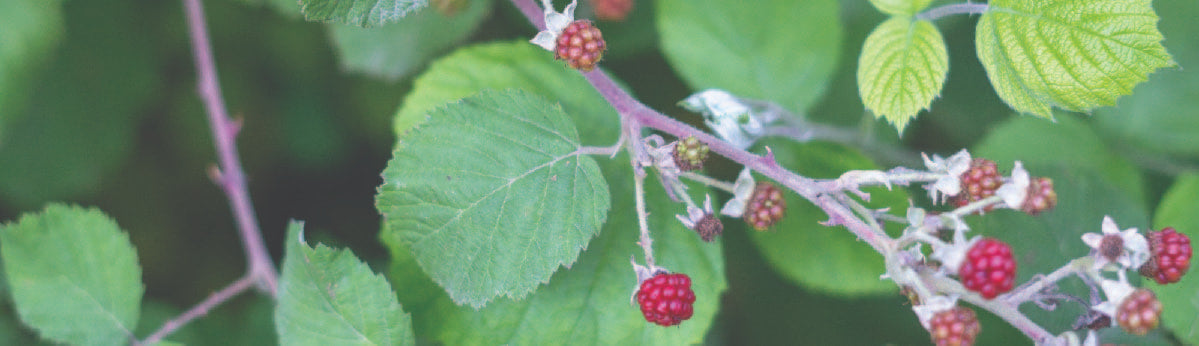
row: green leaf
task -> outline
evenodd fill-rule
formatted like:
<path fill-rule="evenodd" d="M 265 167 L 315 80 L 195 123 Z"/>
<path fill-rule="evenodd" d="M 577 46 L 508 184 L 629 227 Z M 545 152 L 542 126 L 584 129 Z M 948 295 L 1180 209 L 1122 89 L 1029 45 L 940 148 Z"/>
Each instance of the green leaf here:
<path fill-rule="evenodd" d="M 348 70 L 362 73 L 389 80 L 395 80 L 405 76 L 423 65 L 430 59 L 466 38 L 481 23 L 491 6 L 491 0 L 469 1 L 469 6 L 453 16 L 448 17 L 436 11 L 424 11 L 410 15 L 402 21 L 371 29 L 333 24 L 329 26 L 334 48 L 337 52 L 342 66 Z"/>
<path fill-rule="evenodd" d="M 860 56 L 857 75 L 860 94 L 867 109 L 873 111 L 876 117 L 884 117 L 902 132 L 909 120 L 913 119 L 919 111 L 929 108 L 933 99 L 939 95 L 948 72 L 948 52 L 943 38 L 935 26 L 929 21 L 914 21 L 905 17 L 894 17 L 879 25 L 867 38 Z"/>
<path fill-rule="evenodd" d="M 1096 124 L 1125 143 L 1134 145 L 1154 152 L 1175 155 L 1184 155 L 1191 158 L 1199 157 L 1199 121 L 1199 74 L 1192 70 L 1168 69 L 1154 74 L 1149 81 L 1138 86 L 1131 95 L 1120 100 L 1116 107 L 1103 108 L 1096 111 Z M 1160 30 L 1167 39 L 1164 44 L 1177 60 L 1179 66 L 1190 67 L 1199 66 L 1199 40 L 1187 39 L 1199 31 L 1199 1 L 1160 1 L 1154 4 L 1157 12 L 1161 14 Z"/>
<path fill-rule="evenodd" d="M 136 254 L 127 235 L 110 219 L 98 210 L 52 204 L 39 214 L 26 214 L 16 223 L 0 227 L 0 254 L 18 313 L 24 322 L 38 331 L 42 337 L 56 342 L 89 345 L 111 345 L 128 343 L 137 324 L 141 298 L 144 290 Z"/>
<path fill-rule="evenodd" d="M 5 141 L 5 128 L 10 119 L 21 114 L 27 101 L 31 79 L 45 62 L 45 56 L 50 53 L 62 34 L 63 28 L 60 2 L 39 0 L 12 0 L 0 2 L 0 70 L 0 111 L 0 140 L 0 147 Z"/>
<path fill-rule="evenodd" d="M 385 181 L 377 197 L 377 207 L 386 218 L 388 229 L 410 243 L 420 265 L 459 302 L 478 308 L 497 296 L 522 297 L 544 282 L 561 265 L 570 266 L 603 224 L 609 204 L 608 188 L 594 160 L 577 152 L 581 146 L 574 125 L 560 108 L 535 95 L 517 90 L 500 92 L 486 91 L 433 112 L 429 121 L 401 139 L 383 175 Z"/>
<path fill-rule="evenodd" d="M 812 290 L 846 297 L 895 292 L 897 288 L 894 283 L 878 278 L 886 272 L 882 256 L 843 227 L 829 227 L 821 225 L 829 217 L 822 210 L 796 194 L 788 191 L 786 216 L 768 231 L 750 231 L 750 237 L 761 251 L 763 256 L 783 277 Z M 780 166 L 796 169 L 798 173 L 814 178 L 835 178 L 846 171 L 854 169 L 876 169 L 875 165 L 858 151 L 838 144 L 816 142 L 801 144 L 786 140 L 769 139 L 761 143 L 771 148 Z M 873 208 L 889 207 L 902 216 L 908 205 L 907 195 L 902 190 L 868 189 L 872 202 L 864 204 Z"/>
<path fill-rule="evenodd" d="M 1199 281 L 1196 266 L 1192 265 L 1191 271 L 1177 283 L 1162 286 L 1157 284 L 1152 280 L 1142 280 L 1143 284 L 1151 288 L 1165 307 L 1163 311 L 1163 326 L 1169 329 L 1186 344 L 1199 344 Z M 1179 178 L 1171 188 L 1167 191 L 1154 215 L 1154 231 L 1173 226 L 1176 231 L 1187 235 L 1192 240 L 1192 247 L 1199 242 L 1199 215 L 1195 211 L 1195 206 L 1199 204 L 1199 175 L 1188 175 Z M 1142 232 L 1146 231 L 1142 226 Z"/>
<path fill-rule="evenodd" d="M 407 131 L 426 120 L 430 111 L 440 105 L 460 99 L 486 89 L 518 88 L 560 102 L 574 117 L 576 126 L 587 130 L 580 134 L 583 143 L 589 145 L 609 145 L 618 139 L 618 114 L 579 73 L 552 59 L 552 54 L 526 41 L 496 42 L 462 48 L 433 63 L 415 82 L 412 92 L 404 98 L 404 102 L 396 114 L 394 125 L 396 136 L 402 139 Z"/>
<path fill-rule="evenodd" d="M 896 16 L 903 16 L 908 17 L 913 16 L 928 6 L 933 0 L 870 0 L 870 3 L 876 8 L 885 13 Z"/>
<path fill-rule="evenodd" d="M 646 183 L 647 208 L 651 211 L 648 220 L 654 240 L 655 254 L 659 265 L 691 277 L 696 298 L 693 317 L 676 327 L 665 328 L 646 322 L 638 307 L 629 303 L 636 286 L 635 276 L 629 261 L 631 256 L 639 258 L 642 251 L 636 244 L 639 230 L 635 216 L 631 176 L 627 172 L 628 157 L 618 157 L 613 161 L 627 170 L 611 170 L 610 181 L 614 190 L 614 208 L 600 235 L 594 239 L 572 267 L 555 273 L 549 283 L 524 300 L 500 298 L 478 310 L 456 305 L 423 274 L 411 258 L 406 244 L 386 236 L 382 239 L 393 255 L 390 278 L 396 286 L 414 287 L 416 292 L 401 292 L 401 301 L 413 311 L 419 335 L 426 336 L 433 342 L 451 345 L 466 344 L 503 344 L 526 345 L 553 344 L 646 345 L 678 345 L 702 343 L 715 318 L 726 284 L 720 242 L 704 243 L 694 232 L 682 226 L 673 216 L 685 212 L 681 204 L 671 201 L 658 183 Z M 689 191 L 698 197 L 707 190 L 700 186 L 693 186 Z"/>
<path fill-rule="evenodd" d="M 803 111 L 822 95 L 835 67 L 839 55 L 842 35 L 837 0 L 761 0 L 749 5 L 736 1 L 714 0 L 664 0 L 657 2 L 658 29 L 664 55 L 678 74 L 694 89 L 720 88 L 742 97 L 774 101 L 793 111 Z"/>
<path fill-rule="evenodd" d="M 348 250 L 336 250 L 320 244 L 312 248 L 303 240 L 303 222 L 292 221 L 288 228 L 286 252 L 279 283 L 278 304 L 275 313 L 275 323 L 281 345 L 414 345 L 414 340 L 409 315 L 402 310 L 391 287 L 383 277 L 373 273 L 367 265 L 359 260 Z"/>
<path fill-rule="evenodd" d="M 1051 107 L 1086 113 L 1099 106 L 1114 105 L 1118 97 L 1132 92 L 1134 86 L 1143 81 L 1156 69 L 1174 65 L 1162 44 L 1162 36 L 1155 26 L 1158 19 L 1151 6 L 1151 0 L 1048 0 L 1044 1 L 996 0 L 989 3 L 990 9 L 980 17 L 976 32 L 977 52 L 998 95 L 1016 111 L 1052 119 Z"/>
<path fill-rule="evenodd" d="M 306 20 L 351 25 L 367 28 L 396 22 L 413 12 L 425 8 L 428 4 L 428 0 L 299 0 L 301 13 L 305 16 Z"/>
<path fill-rule="evenodd" d="M 1039 119 L 1024 117 L 1011 117 L 1009 120 L 995 127 L 972 151 L 973 156 L 986 158 L 996 161 L 1001 171 L 1009 171 L 1015 160 L 1021 160 L 1027 165 L 1049 165 L 1058 164 L 1086 169 L 1098 172 L 1124 192 L 1127 197 L 1131 198 L 1143 207 L 1147 197 L 1144 178 L 1138 168 L 1120 156 L 1113 154 L 1100 137 L 1084 123 L 1072 117 L 1063 117 L 1058 119 L 1056 124 Z M 1030 169 L 1031 176 L 1041 176 L 1041 173 Z"/>

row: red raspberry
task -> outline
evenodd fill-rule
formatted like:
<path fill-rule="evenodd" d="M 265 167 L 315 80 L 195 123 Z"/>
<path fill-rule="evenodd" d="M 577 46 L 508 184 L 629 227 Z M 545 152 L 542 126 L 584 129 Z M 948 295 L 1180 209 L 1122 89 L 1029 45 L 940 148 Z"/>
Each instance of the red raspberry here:
<path fill-rule="evenodd" d="M 975 312 L 969 308 L 960 306 L 956 306 L 951 309 L 939 312 L 933 316 L 929 323 L 929 331 L 934 344 L 940 346 L 965 346 L 972 345 L 976 337 L 981 331 L 981 326 L 977 319 Z"/>
<path fill-rule="evenodd" d="M 786 204 L 782 191 L 773 184 L 765 181 L 760 181 L 755 185 L 755 189 L 746 206 L 743 218 L 751 227 L 758 231 L 764 231 L 775 224 L 783 218 L 785 214 Z"/>
<path fill-rule="evenodd" d="M 604 21 L 623 21 L 631 11 L 634 4 L 634 0 L 592 0 L 592 4 L 597 19 Z"/>
<path fill-rule="evenodd" d="M 576 20 L 566 27 L 557 39 L 555 50 L 555 59 L 565 60 L 570 67 L 586 72 L 593 69 L 601 58 L 606 47 L 605 42 L 600 31 L 589 20 Z"/>
<path fill-rule="evenodd" d="M 678 141 L 674 148 L 673 157 L 677 167 L 683 171 L 691 171 L 701 169 L 709 154 L 709 147 L 694 136 L 690 136 Z"/>
<path fill-rule="evenodd" d="M 960 176 L 961 186 L 961 192 L 950 200 L 953 205 L 957 207 L 962 207 L 972 202 L 978 201 L 994 195 L 995 191 L 1003 184 L 995 162 L 993 161 L 981 158 L 975 158 L 971 163 L 970 168 Z M 993 207 L 987 207 L 984 211 L 991 211 Z"/>
<path fill-rule="evenodd" d="M 1046 177 L 1036 177 L 1031 179 L 1025 200 L 1022 206 L 1022 210 L 1031 215 L 1037 215 L 1043 212 L 1054 208 L 1057 202 L 1057 196 L 1051 179 Z"/>
<path fill-rule="evenodd" d="M 1152 291 L 1142 288 L 1138 288 L 1121 302 L 1116 314 L 1116 319 L 1119 325 L 1126 331 L 1131 334 L 1138 335 L 1144 335 L 1158 326 L 1163 306 L 1157 299 Z"/>
<path fill-rule="evenodd" d="M 1163 285 L 1176 282 L 1188 271 L 1192 254 L 1190 240 L 1186 235 L 1176 232 L 1174 228 L 1169 227 L 1157 232 L 1148 232 L 1147 237 L 1150 245 L 1151 257 L 1139 270 L 1143 276 L 1150 278 Z"/>
<path fill-rule="evenodd" d="M 647 321 L 663 326 L 670 326 L 677 325 L 693 316 L 693 304 L 696 298 L 691 288 L 691 280 L 687 275 L 679 273 L 674 274 L 660 273 L 642 282 L 636 296 L 642 312 Z"/>
<path fill-rule="evenodd" d="M 977 292 L 985 299 L 991 299 L 1012 289 L 1014 283 L 1017 265 L 1009 245 L 996 239 L 986 238 L 980 240 L 971 247 L 959 269 L 959 276 L 963 284 L 967 289 Z"/>

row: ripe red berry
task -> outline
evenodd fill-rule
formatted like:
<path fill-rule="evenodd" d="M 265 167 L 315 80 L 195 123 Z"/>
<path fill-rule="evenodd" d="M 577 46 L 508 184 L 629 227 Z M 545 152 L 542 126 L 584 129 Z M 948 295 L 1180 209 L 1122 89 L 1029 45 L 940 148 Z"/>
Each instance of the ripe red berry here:
<path fill-rule="evenodd" d="M 1163 306 L 1157 299 L 1152 291 L 1142 288 L 1138 288 L 1121 302 L 1116 313 L 1116 319 L 1121 328 L 1131 334 L 1138 335 L 1144 335 L 1158 326 Z"/>
<path fill-rule="evenodd" d="M 565 60 L 570 67 L 586 72 L 592 70 L 601 59 L 606 47 L 605 42 L 600 31 L 589 20 L 577 20 L 570 23 L 557 38 L 555 49 L 555 59 Z"/>
<path fill-rule="evenodd" d="M 1003 184 L 995 162 L 993 161 L 981 158 L 974 158 L 971 163 L 970 168 L 959 177 L 961 184 L 961 192 L 950 200 L 953 205 L 957 207 L 962 207 L 970 203 L 984 199 L 993 196 L 996 190 Z M 987 207 L 984 211 L 990 211 L 994 207 Z"/>
<path fill-rule="evenodd" d="M 1150 259 L 1143 264 L 1139 271 L 1143 276 L 1150 278 L 1162 285 L 1177 282 L 1188 271 L 1192 254 L 1192 250 L 1189 238 L 1185 235 L 1177 232 L 1171 226 L 1160 231 L 1147 233 L 1151 254 Z"/>
<path fill-rule="evenodd" d="M 672 274 L 660 273 L 642 282 L 636 295 L 636 299 L 644 316 L 647 321 L 663 326 L 670 326 L 677 325 L 693 316 L 693 304 L 696 298 L 691 288 L 691 280 L 687 275 L 679 273 Z"/>
<path fill-rule="evenodd" d="M 782 191 L 772 183 L 760 181 L 756 183 L 755 188 L 746 206 L 743 217 L 746 222 L 757 231 L 764 231 L 775 224 L 783 218 L 785 214 L 786 204 Z"/>
<path fill-rule="evenodd" d="M 592 4 L 597 19 L 604 21 L 623 21 L 631 11 L 634 4 L 634 0 L 592 0 Z"/>
<path fill-rule="evenodd" d="M 673 159 L 677 167 L 683 171 L 691 171 L 701 169 L 709 154 L 709 147 L 694 136 L 690 136 L 678 141 L 674 148 L 673 155 Z"/>
<path fill-rule="evenodd" d="M 996 239 L 985 238 L 980 240 L 971 247 L 959 269 L 959 276 L 963 284 L 967 289 L 977 292 L 985 299 L 992 299 L 1000 294 L 1010 291 L 1013 287 L 1017 265 L 1009 245 Z"/>
<path fill-rule="evenodd" d="M 940 346 L 965 346 L 972 345 L 976 337 L 981 331 L 981 326 L 977 319 L 975 312 L 969 308 L 960 306 L 956 306 L 952 308 L 935 314 L 929 322 L 929 331 L 934 344 Z"/>
<path fill-rule="evenodd" d="M 1055 207 L 1057 202 L 1057 196 L 1051 179 L 1046 177 L 1036 177 L 1031 179 L 1025 200 L 1022 206 L 1022 210 L 1027 213 L 1034 216 L 1051 209 Z"/>

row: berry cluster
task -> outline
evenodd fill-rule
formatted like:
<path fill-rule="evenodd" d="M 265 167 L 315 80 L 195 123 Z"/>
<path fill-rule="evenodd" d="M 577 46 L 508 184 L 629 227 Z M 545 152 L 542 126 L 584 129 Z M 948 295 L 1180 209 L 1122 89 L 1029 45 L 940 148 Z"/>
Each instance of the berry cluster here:
<path fill-rule="evenodd" d="M 691 171 L 701 169 L 709 154 L 709 147 L 694 136 L 689 136 L 677 142 L 674 148 L 673 155 L 673 159 L 677 167 L 683 171 Z"/>
<path fill-rule="evenodd" d="M 1031 179 L 1027 194 L 1021 209 L 1027 213 L 1034 216 L 1051 209 L 1055 207 L 1057 202 L 1057 196 L 1051 179 L 1046 177 L 1036 177 Z"/>
<path fill-rule="evenodd" d="M 605 42 L 600 31 L 589 20 L 576 20 L 568 25 L 557 38 L 555 49 L 555 59 L 564 60 L 573 68 L 586 72 L 592 70 L 601 59 L 606 48 Z"/>
<path fill-rule="evenodd" d="M 1000 294 L 1008 292 L 1013 288 L 1017 265 L 1009 245 L 999 240 L 988 238 L 983 238 L 973 245 L 967 253 L 965 258 L 959 269 L 959 276 L 963 285 L 969 290 L 977 292 L 985 299 L 992 299 Z"/>
<path fill-rule="evenodd" d="M 786 203 L 782 191 L 772 183 L 761 181 L 755 185 L 754 191 L 748 201 L 743 218 L 753 228 L 758 231 L 765 231 L 782 219 L 785 214 Z"/>
<path fill-rule="evenodd" d="M 975 202 L 993 196 L 998 188 L 1002 185 L 1002 178 L 998 171 L 996 163 L 993 161 L 981 158 L 976 158 L 971 161 L 969 169 L 960 176 L 961 186 L 961 192 L 950 200 L 953 205 L 960 208 L 970 203 Z M 990 211 L 994 207 L 987 207 L 984 211 Z"/>
<path fill-rule="evenodd" d="M 1139 271 L 1144 276 L 1152 279 L 1161 285 L 1178 282 L 1184 274 L 1188 271 L 1192 255 L 1192 251 L 1189 238 L 1185 235 L 1177 232 L 1171 226 L 1160 231 L 1154 232 L 1148 232 L 1147 237 L 1150 246 L 1151 258 L 1143 264 Z"/>
<path fill-rule="evenodd" d="M 679 273 L 673 274 L 659 273 L 641 283 L 640 287 L 636 295 L 636 299 L 644 316 L 647 321 L 663 326 L 675 326 L 693 316 L 693 304 L 696 298 L 691 288 L 691 280 L 687 275 Z"/>
<path fill-rule="evenodd" d="M 596 18 L 602 21 L 623 21 L 631 11 L 634 4 L 634 0 L 592 0 L 592 4 Z"/>
<path fill-rule="evenodd" d="M 949 309 L 935 314 L 929 322 L 929 331 L 934 344 L 940 346 L 967 346 L 973 344 L 977 335 L 981 332 L 981 326 L 974 311 L 970 308 L 958 306 Z"/>
<path fill-rule="evenodd" d="M 1119 325 L 1126 331 L 1131 334 L 1138 335 L 1144 335 L 1158 326 L 1163 306 L 1157 299 L 1152 291 L 1143 288 L 1139 288 L 1129 295 L 1121 302 L 1116 314 L 1116 319 Z"/>

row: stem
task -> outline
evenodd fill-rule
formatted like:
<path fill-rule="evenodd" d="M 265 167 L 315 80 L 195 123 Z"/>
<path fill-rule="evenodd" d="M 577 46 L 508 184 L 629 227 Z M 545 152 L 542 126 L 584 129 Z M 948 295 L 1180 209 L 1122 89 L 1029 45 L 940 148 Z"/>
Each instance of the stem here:
<path fill-rule="evenodd" d="M 226 301 L 248 290 L 258 280 L 252 275 L 247 274 L 232 283 L 228 286 L 212 294 L 207 298 L 184 313 L 164 323 L 160 329 L 141 341 L 136 341 L 134 345 L 151 345 L 158 342 L 168 335 L 195 319 L 205 315 L 212 309 L 220 305 Z"/>
<path fill-rule="evenodd" d="M 247 276 L 251 278 L 259 288 L 273 295 L 276 290 L 277 273 L 268 252 L 265 248 L 246 185 L 244 173 L 236 149 L 236 134 L 241 125 L 229 119 L 221 94 L 201 0 L 184 0 L 186 14 L 197 71 L 198 92 L 204 103 L 221 167 L 212 171 L 215 182 L 220 186 L 227 196 L 237 223 L 244 250 L 247 256 Z"/>
<path fill-rule="evenodd" d="M 709 177 L 704 175 L 691 172 L 681 172 L 678 176 L 685 178 L 731 193 L 734 193 L 734 184 Z"/>
<path fill-rule="evenodd" d="M 655 268 L 655 261 L 653 255 L 652 245 L 653 241 L 650 235 L 647 219 L 644 197 L 644 175 L 639 174 L 635 174 L 635 193 L 636 209 L 640 230 L 640 236 L 638 244 L 643 249 L 647 266 L 651 268 Z"/>
<path fill-rule="evenodd" d="M 1005 299 L 998 299 L 990 300 L 984 299 L 976 293 L 967 291 L 959 282 L 944 276 L 937 276 L 934 272 L 925 270 L 920 273 L 926 284 L 940 292 L 959 294 L 961 299 L 986 310 L 1001 318 L 1019 330 L 1032 340 L 1038 344 L 1051 339 L 1055 336 L 1030 319 L 1018 310 L 1018 304 L 1011 304 Z"/>
<path fill-rule="evenodd" d="M 933 21 L 947 16 L 961 14 L 982 14 L 989 10 L 989 4 L 961 3 L 938 6 L 916 15 L 916 19 Z"/>
<path fill-rule="evenodd" d="M 1068 276 L 1076 273 L 1085 266 L 1089 264 L 1088 257 L 1075 259 L 1046 276 L 1040 278 L 1040 279 L 1021 286 L 1007 295 L 1004 299 L 1007 303 L 1017 306 L 1022 303 L 1031 300 L 1033 296 L 1040 292 L 1048 286 L 1053 284 L 1063 279 Z"/>
<path fill-rule="evenodd" d="M 877 158 L 901 165 L 910 166 L 916 166 L 922 162 L 920 156 L 915 152 L 879 143 L 872 138 L 858 131 L 836 126 L 814 123 L 805 121 L 801 125 L 771 126 L 764 128 L 764 135 L 786 137 L 801 143 L 816 140 L 821 140 L 858 147 L 867 152 L 874 153 Z"/>

